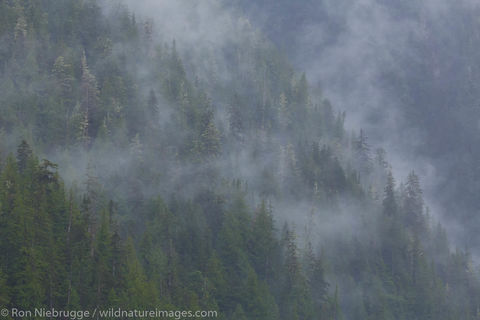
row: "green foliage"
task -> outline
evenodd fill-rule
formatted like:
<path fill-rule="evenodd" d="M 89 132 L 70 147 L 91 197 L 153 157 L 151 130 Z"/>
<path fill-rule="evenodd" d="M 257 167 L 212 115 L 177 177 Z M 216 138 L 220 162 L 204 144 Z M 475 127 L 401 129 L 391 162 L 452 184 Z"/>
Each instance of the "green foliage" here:
<path fill-rule="evenodd" d="M 379 149 L 373 162 L 365 132 L 347 137 L 344 127 L 345 113 L 335 113 L 329 101 L 321 97 L 316 103 L 304 73 L 299 76 L 275 48 L 257 34 L 235 42 L 224 52 L 214 52 L 205 64 L 216 66 L 224 60 L 236 75 L 226 80 L 217 72 L 196 73 L 196 58 L 183 54 L 176 44 L 154 46 L 153 29 L 147 20 L 144 30 L 133 14 L 120 7 L 107 17 L 95 1 L 0 1 L 0 126 L 1 130 L 0 219 L 0 305 L 25 309 L 45 307 L 81 309 L 101 307 L 218 310 L 222 319 L 477 319 L 480 286 L 468 252 L 450 252 L 448 239 L 441 225 L 432 230 L 424 204 L 419 179 L 412 171 L 403 187 L 397 188 L 384 152 Z M 305 236 L 295 236 L 303 226 L 285 228 L 280 238 L 273 205 L 290 202 L 322 213 L 316 221 L 329 223 L 351 204 L 365 233 L 358 238 L 344 233 L 330 240 L 318 231 L 330 228 L 328 223 Z M 33 150 L 41 154 L 54 154 L 56 159 L 68 158 L 63 165 L 75 166 L 83 152 L 89 160 L 83 188 L 67 190 L 57 171 L 57 165 L 47 160 L 39 161 Z M 384 199 L 375 198 L 364 190 L 384 190 Z M 16 151 L 10 144 L 20 136 L 24 137 Z M 293 220 L 297 211 L 290 208 L 287 219 Z M 312 244 L 310 237 L 323 242 Z"/>

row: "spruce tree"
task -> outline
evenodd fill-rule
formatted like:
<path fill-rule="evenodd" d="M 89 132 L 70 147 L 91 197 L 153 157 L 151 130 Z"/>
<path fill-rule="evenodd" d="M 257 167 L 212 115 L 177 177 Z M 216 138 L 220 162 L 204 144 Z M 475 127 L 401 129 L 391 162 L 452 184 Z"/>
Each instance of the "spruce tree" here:
<path fill-rule="evenodd" d="M 383 213 L 386 215 L 392 216 L 396 216 L 397 214 L 397 204 L 395 196 L 395 183 L 393 175 L 391 171 L 389 171 L 387 177 L 387 183 L 385 187 L 384 194 L 384 198 L 382 203 L 383 205 Z"/>

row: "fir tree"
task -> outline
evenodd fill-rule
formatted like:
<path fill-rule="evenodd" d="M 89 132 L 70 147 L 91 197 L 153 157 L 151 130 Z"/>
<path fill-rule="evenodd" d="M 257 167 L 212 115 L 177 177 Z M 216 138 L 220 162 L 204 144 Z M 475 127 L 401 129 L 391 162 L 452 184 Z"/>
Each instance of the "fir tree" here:
<path fill-rule="evenodd" d="M 391 171 L 389 171 L 387 177 L 387 183 L 385 187 L 384 193 L 383 206 L 383 213 L 387 215 L 395 216 L 397 213 L 397 204 L 395 196 L 395 183 L 393 175 Z"/>

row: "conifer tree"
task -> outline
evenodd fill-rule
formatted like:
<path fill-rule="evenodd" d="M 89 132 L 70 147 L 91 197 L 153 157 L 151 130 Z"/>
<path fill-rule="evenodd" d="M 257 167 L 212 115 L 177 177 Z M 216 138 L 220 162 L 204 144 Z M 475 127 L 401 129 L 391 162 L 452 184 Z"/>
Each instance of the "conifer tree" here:
<path fill-rule="evenodd" d="M 238 94 L 234 94 L 232 102 L 229 108 L 229 126 L 231 135 L 237 140 L 241 141 L 244 133 L 244 122 L 241 107 L 241 103 Z"/>
<path fill-rule="evenodd" d="M 23 139 L 17 150 L 17 161 L 20 172 L 22 172 L 26 169 L 28 161 L 32 156 L 32 151 L 28 143 L 24 140 Z"/>
<path fill-rule="evenodd" d="M 308 319 L 312 316 L 313 310 L 312 302 L 306 284 L 306 280 L 303 273 L 298 255 L 298 249 L 295 241 L 296 237 L 295 233 L 289 229 L 288 225 L 285 225 L 283 238 L 285 259 L 284 264 L 284 281 L 280 301 L 280 309 L 282 316 L 286 319 Z"/>
<path fill-rule="evenodd" d="M 53 65 L 52 72 L 54 74 L 57 85 L 60 89 L 60 95 L 62 99 L 66 102 L 70 97 L 73 87 L 73 81 L 74 79 L 72 75 L 72 66 L 66 62 L 64 56 L 58 56 Z"/>
<path fill-rule="evenodd" d="M 91 73 L 87 64 L 86 56 L 84 50 L 81 60 L 82 69 L 81 90 L 81 109 L 83 116 L 81 124 L 81 139 L 84 146 L 88 146 L 92 138 L 96 136 L 96 131 L 99 124 L 99 119 L 98 100 L 99 92 L 96 77 Z"/>
<path fill-rule="evenodd" d="M 264 279 L 268 279 L 273 277 L 273 265 L 276 261 L 275 256 L 276 246 L 275 248 L 276 241 L 274 235 L 274 223 L 272 214 L 266 206 L 265 201 L 262 202 L 258 209 L 253 221 L 252 232 L 249 245 L 249 250 L 256 270 L 260 277 Z"/>
<path fill-rule="evenodd" d="M 108 292 L 107 288 L 111 287 L 113 279 L 111 278 L 113 265 L 112 262 L 112 250 L 110 228 L 110 220 L 109 213 L 106 209 L 102 211 L 100 227 L 96 238 L 95 261 L 95 273 L 96 299 L 97 305 L 103 305 L 106 303 L 108 296 L 107 297 Z"/>
<path fill-rule="evenodd" d="M 387 177 L 387 183 L 385 187 L 384 193 L 383 206 L 383 213 L 386 215 L 395 216 L 397 213 L 397 203 L 395 197 L 395 183 L 393 175 L 391 171 L 389 171 Z"/>
<path fill-rule="evenodd" d="M 368 139 L 363 129 L 361 129 L 359 135 L 353 142 L 353 148 L 355 159 L 357 163 L 357 167 L 359 171 L 362 175 L 367 175 L 371 172 L 372 168 L 372 164 L 370 152 L 370 146 L 368 143 Z"/>
<path fill-rule="evenodd" d="M 149 114 L 149 117 L 153 117 L 154 120 L 158 115 L 159 111 L 159 104 L 158 99 L 153 89 L 152 88 L 149 92 L 149 98 L 148 96 L 147 106 Z"/>
<path fill-rule="evenodd" d="M 242 304 L 237 304 L 235 310 L 230 318 L 232 320 L 246 320 L 248 319 L 241 305 Z"/>
<path fill-rule="evenodd" d="M 156 300 L 156 294 L 153 287 L 148 283 L 142 267 L 138 259 L 132 237 L 128 238 L 126 244 L 126 250 L 124 259 L 124 290 L 121 295 L 122 297 L 122 306 L 126 306 L 134 309 L 139 308 L 154 307 Z"/>
<path fill-rule="evenodd" d="M 10 289 L 7 283 L 6 275 L 4 274 L 3 270 L 0 269 L 0 306 L 6 306 L 9 304 L 10 298 Z"/>
<path fill-rule="evenodd" d="M 209 158 L 218 156 L 220 152 L 220 133 L 216 127 L 214 122 L 213 113 L 212 111 L 208 110 L 204 116 L 201 135 L 200 134 L 199 148 L 200 154 L 204 156 Z"/>
<path fill-rule="evenodd" d="M 405 193 L 403 201 L 403 209 L 405 217 L 405 222 L 407 226 L 411 228 L 412 231 L 419 235 L 425 231 L 426 231 L 426 223 L 424 215 L 424 208 L 423 193 L 421 189 L 419 179 L 413 170 L 407 177 L 407 181 L 405 185 Z"/>

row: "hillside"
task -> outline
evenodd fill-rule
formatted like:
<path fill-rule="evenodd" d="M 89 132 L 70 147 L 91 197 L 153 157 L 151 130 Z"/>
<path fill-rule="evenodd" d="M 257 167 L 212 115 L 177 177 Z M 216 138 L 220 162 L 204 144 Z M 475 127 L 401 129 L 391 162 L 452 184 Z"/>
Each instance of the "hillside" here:
<path fill-rule="evenodd" d="M 291 65 L 286 55 L 239 12 L 212 1 L 197 3 L 182 1 L 160 4 L 164 17 L 135 14 L 119 2 L 84 0 L 49 1 L 0 1 L 0 155 L 0 307 L 28 310 L 40 307 L 73 310 L 120 308 L 127 310 L 213 310 L 219 319 L 479 319 L 480 282 L 469 252 L 453 248 L 442 225 L 433 217 L 424 201 L 418 175 L 412 170 L 407 177 L 394 177 L 384 148 L 371 145 L 365 132 L 345 128 L 346 113 L 339 111 Z M 181 18 L 188 19 L 180 26 L 171 24 Z"/>
<path fill-rule="evenodd" d="M 398 161 L 397 166 L 418 168 L 428 185 L 427 193 L 431 202 L 435 202 L 438 215 L 452 226 L 448 229 L 460 247 L 469 247 L 477 257 L 480 240 L 476 227 L 480 209 L 478 176 L 480 155 L 477 149 L 479 124 L 478 56 L 480 24 L 477 18 L 480 11 L 479 2 L 470 0 L 450 1 L 446 0 L 406 1 L 389 0 L 337 1 L 326 0 L 294 2 L 290 1 L 246 1 L 227 2 L 243 13 L 288 55 L 297 67 L 309 71 L 308 75 L 315 85 L 319 84 L 334 102 L 347 111 L 354 126 L 364 128 L 375 141 L 387 145 Z"/>

